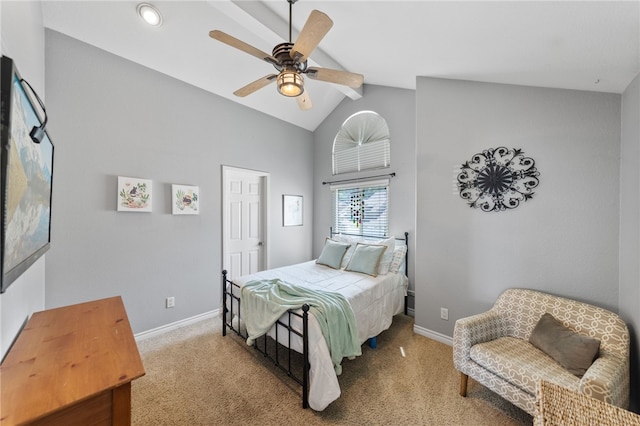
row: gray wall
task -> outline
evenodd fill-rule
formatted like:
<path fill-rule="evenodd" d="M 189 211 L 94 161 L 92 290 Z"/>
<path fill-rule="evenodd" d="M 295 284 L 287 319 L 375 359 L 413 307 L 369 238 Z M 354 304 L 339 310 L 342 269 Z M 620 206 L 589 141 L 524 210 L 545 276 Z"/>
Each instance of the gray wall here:
<path fill-rule="evenodd" d="M 46 258 L 46 307 L 50 308 L 115 295 L 122 295 L 134 332 L 142 332 L 217 309 L 221 307 L 221 166 L 226 165 L 270 172 L 270 258 L 272 267 L 311 259 L 313 139 L 310 132 L 239 105 L 56 32 L 46 30 L 47 110 L 50 114 L 50 131 L 56 147 L 54 175 L 52 248 Z M 153 213 L 116 212 L 116 186 L 118 175 L 153 179 Z M 171 216 L 170 187 L 172 183 L 200 185 L 201 209 L 199 216 Z M 306 202 L 304 226 L 282 228 L 281 195 L 285 193 L 303 195 Z M 170 310 L 165 308 L 166 296 L 175 296 L 176 306 Z"/>
<path fill-rule="evenodd" d="M 618 312 L 618 252 L 619 218 L 620 95 L 428 78 L 417 78 L 417 209 L 416 250 L 421 259 L 416 265 L 416 326 L 451 337 L 456 319 L 487 310 L 503 290 L 510 287 L 527 287 L 591 303 Z M 510 211 L 486 213 L 469 207 L 463 199 L 452 192 L 453 170 L 475 154 L 499 146 L 522 149 L 533 158 L 540 173 L 540 182 L 533 199 Z M 449 321 L 440 320 L 440 307 L 449 308 Z"/>
<path fill-rule="evenodd" d="M 321 182 L 371 176 L 396 172 L 396 177 L 391 179 L 389 192 L 390 204 L 389 218 L 390 224 L 390 235 L 403 236 L 404 232 L 409 232 L 409 279 L 413 283 L 413 269 L 415 262 L 415 101 L 415 91 L 370 85 L 365 85 L 363 98 L 356 101 L 345 99 L 323 122 L 314 132 L 314 249 L 314 257 L 320 254 L 325 238 L 328 234 L 332 219 L 332 197 L 328 186 Z M 353 114 L 363 110 L 371 110 L 380 114 L 388 123 L 391 140 L 391 168 L 358 173 L 348 173 L 332 177 L 332 150 L 334 138 L 344 121 Z"/>
<path fill-rule="evenodd" d="M 621 148 L 620 185 L 621 202 L 620 207 L 620 269 L 619 312 L 629 326 L 632 338 L 631 359 L 632 408 L 637 412 L 640 408 L 638 388 L 640 384 L 640 343 L 638 337 L 640 330 L 640 261 L 640 194 L 639 188 L 640 182 L 640 120 L 640 75 L 638 75 L 622 94 L 622 125 Z"/>
<path fill-rule="evenodd" d="M 0 29 L 1 53 L 12 58 L 17 66 L 21 76 L 31 84 L 42 99 L 46 102 L 45 89 L 45 74 L 44 31 L 42 20 L 42 6 L 40 2 L 14 2 L 0 1 Z M 45 256 L 41 258 L 16 280 L 11 285 L 4 294 L 0 295 L 0 360 L 4 356 L 23 324 L 33 311 L 44 310 L 45 264 Z"/>

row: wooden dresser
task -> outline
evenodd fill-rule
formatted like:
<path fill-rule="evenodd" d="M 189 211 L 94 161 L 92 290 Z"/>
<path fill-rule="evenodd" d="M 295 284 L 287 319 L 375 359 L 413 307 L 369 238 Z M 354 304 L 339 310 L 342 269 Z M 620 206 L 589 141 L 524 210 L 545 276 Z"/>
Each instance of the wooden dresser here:
<path fill-rule="evenodd" d="M 131 425 L 131 381 L 142 376 L 145 372 L 121 297 L 120 296 L 33 313 L 0 367 L 0 425 L 83 425 Z"/>

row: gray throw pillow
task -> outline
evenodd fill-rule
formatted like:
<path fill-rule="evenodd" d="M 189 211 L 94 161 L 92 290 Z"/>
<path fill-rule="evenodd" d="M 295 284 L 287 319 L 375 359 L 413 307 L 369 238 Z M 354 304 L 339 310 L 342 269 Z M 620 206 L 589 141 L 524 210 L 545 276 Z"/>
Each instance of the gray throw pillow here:
<path fill-rule="evenodd" d="M 598 354 L 600 345 L 600 341 L 591 337 L 577 333 L 564 326 L 561 322 L 548 313 L 545 313 L 541 318 L 533 330 L 529 340 L 531 344 L 544 352 L 573 374 L 581 378 L 591 365 Z"/>

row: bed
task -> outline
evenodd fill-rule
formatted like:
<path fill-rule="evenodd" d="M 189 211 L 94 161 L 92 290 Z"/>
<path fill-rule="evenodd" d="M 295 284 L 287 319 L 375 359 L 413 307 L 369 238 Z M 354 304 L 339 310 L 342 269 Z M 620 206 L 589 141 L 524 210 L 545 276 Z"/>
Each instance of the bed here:
<path fill-rule="evenodd" d="M 340 396 L 338 377 L 341 367 L 333 360 L 320 323 L 307 303 L 295 309 L 288 309 L 268 330 L 261 339 L 250 339 L 246 326 L 250 321 L 251 309 L 243 310 L 242 294 L 252 285 L 276 280 L 314 291 L 336 293 L 348 301 L 357 325 L 358 347 L 368 341 L 371 347 L 376 347 L 376 336 L 391 326 L 393 316 L 406 311 L 406 297 L 409 281 L 406 276 L 408 233 L 401 239 L 393 237 L 385 239 L 345 235 L 333 235 L 325 241 L 325 246 L 318 259 L 294 265 L 263 271 L 231 280 L 223 270 L 223 300 L 222 331 L 224 336 L 230 330 L 248 341 L 302 386 L 302 407 L 321 411 Z M 383 251 L 373 271 L 367 266 L 358 265 L 358 260 L 365 259 L 360 255 L 366 250 Z M 291 350 L 302 354 L 302 371 L 297 374 L 292 370 Z M 326 254 L 335 251 L 337 246 L 348 246 L 342 258 Z M 281 355 L 281 348 L 286 348 L 286 356 Z M 279 344 L 268 345 L 268 340 Z"/>

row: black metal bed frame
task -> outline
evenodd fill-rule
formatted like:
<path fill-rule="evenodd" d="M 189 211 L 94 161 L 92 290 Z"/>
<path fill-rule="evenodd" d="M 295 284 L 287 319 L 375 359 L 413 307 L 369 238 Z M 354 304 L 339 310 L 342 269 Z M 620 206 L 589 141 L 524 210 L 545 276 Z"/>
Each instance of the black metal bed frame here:
<path fill-rule="evenodd" d="M 276 367 L 283 371 L 296 382 L 302 386 L 302 404 L 303 408 L 308 408 L 309 361 L 308 358 L 308 317 L 309 305 L 305 303 L 302 307 L 302 314 L 290 309 L 287 313 L 288 325 L 278 319 L 275 324 L 275 349 L 273 354 L 269 353 L 267 342 L 267 334 L 255 339 L 253 347 L 266 357 L 273 361 Z M 248 334 L 242 331 L 240 325 L 241 312 L 240 311 L 240 297 L 233 293 L 234 287 L 238 291 L 235 293 L 240 293 L 240 286 L 227 279 L 227 270 L 222 270 L 223 297 L 222 334 L 226 336 L 227 328 L 231 330 L 244 339 L 248 339 Z M 301 378 L 295 375 L 292 369 L 291 362 L 293 349 L 291 349 L 291 343 L 292 333 L 302 338 L 303 342 L 303 369 Z M 279 340 L 278 336 L 280 328 L 284 328 L 288 333 L 287 362 L 286 366 L 281 364 L 278 349 Z M 300 318 L 303 325 L 301 333 L 290 326 L 292 317 L 293 316 Z M 234 327 L 233 323 L 234 313 L 234 305 L 233 301 L 237 302 L 238 327 Z M 230 310 L 227 306 L 227 299 L 231 297 Z M 263 345 L 261 348 L 259 342 L 262 339 Z M 229 290 L 227 290 L 227 284 L 229 284 Z"/>
<path fill-rule="evenodd" d="M 284 372 L 302 387 L 302 408 L 308 408 L 309 376 L 310 365 L 308 355 L 309 344 L 308 337 L 308 318 L 309 304 L 303 304 L 301 314 L 294 310 L 287 310 L 287 325 L 279 319 L 275 324 L 275 348 L 272 355 L 268 349 L 268 338 L 266 334 L 254 340 L 253 347 L 265 357 L 272 361 L 277 368 Z M 223 292 L 222 303 L 223 308 L 222 317 L 222 335 L 226 336 L 228 328 L 246 341 L 248 334 L 242 331 L 240 324 L 241 319 L 240 294 L 241 287 L 227 278 L 227 270 L 222 270 L 222 288 Z M 292 369 L 291 360 L 294 351 L 291 347 L 292 334 L 301 337 L 303 342 L 302 347 L 303 368 L 302 377 L 297 376 Z M 288 336 L 288 341 L 286 365 L 282 364 L 278 351 L 278 346 L 285 346 L 280 344 L 279 335 L 279 329 L 284 329 Z M 302 319 L 302 333 L 290 326 L 292 317 L 296 317 Z M 407 249 L 405 256 L 405 272 L 408 274 L 408 232 L 404 232 L 404 239 Z M 407 315 L 407 297 L 405 295 L 404 314 Z M 357 237 L 370 238 L 380 238 L 370 236 L 352 235 Z M 233 325 L 233 318 L 237 315 L 237 327 Z M 234 300 L 238 311 L 234 313 Z M 331 228 L 331 237 L 334 232 Z M 263 343 L 261 348 L 259 341 Z M 375 347 L 375 342 L 371 347 Z"/>

